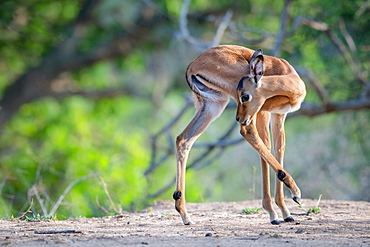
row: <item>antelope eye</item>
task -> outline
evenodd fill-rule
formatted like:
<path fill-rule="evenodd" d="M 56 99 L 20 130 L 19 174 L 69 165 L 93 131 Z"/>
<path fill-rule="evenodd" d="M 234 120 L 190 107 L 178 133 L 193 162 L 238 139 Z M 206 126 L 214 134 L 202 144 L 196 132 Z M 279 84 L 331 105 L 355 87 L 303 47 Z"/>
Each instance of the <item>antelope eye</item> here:
<path fill-rule="evenodd" d="M 248 102 L 250 99 L 250 95 L 248 94 L 244 95 L 241 96 L 241 100 L 244 104 L 244 102 Z"/>

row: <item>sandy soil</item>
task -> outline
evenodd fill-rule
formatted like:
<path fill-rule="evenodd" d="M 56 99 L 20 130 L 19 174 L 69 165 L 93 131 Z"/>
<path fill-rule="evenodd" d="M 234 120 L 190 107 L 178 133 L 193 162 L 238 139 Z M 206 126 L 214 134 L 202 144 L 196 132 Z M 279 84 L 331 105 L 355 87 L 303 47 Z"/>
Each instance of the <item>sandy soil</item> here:
<path fill-rule="evenodd" d="M 267 213 L 263 211 L 247 215 L 240 212 L 245 208 L 259 208 L 262 203 L 258 200 L 252 201 L 212 203 L 188 203 L 188 210 L 196 224 L 188 226 L 182 225 L 172 201 L 160 201 L 148 209 L 140 212 L 100 218 L 82 218 L 59 221 L 47 220 L 41 220 L 32 222 L 4 220 L 0 221 L 0 246 L 43 246 L 62 245 L 85 246 L 120 246 L 124 245 L 137 246 L 276 246 L 370 246 L 370 202 L 363 202 L 322 200 L 319 206 L 322 210 L 318 213 L 301 216 L 294 216 L 297 222 L 291 223 L 284 223 L 278 226 L 269 224 Z M 288 200 L 288 205 L 292 213 L 300 213 L 304 211 Z M 303 200 L 306 208 L 316 206 L 316 200 Z M 73 231 L 68 233 L 62 233 L 67 230 Z"/>

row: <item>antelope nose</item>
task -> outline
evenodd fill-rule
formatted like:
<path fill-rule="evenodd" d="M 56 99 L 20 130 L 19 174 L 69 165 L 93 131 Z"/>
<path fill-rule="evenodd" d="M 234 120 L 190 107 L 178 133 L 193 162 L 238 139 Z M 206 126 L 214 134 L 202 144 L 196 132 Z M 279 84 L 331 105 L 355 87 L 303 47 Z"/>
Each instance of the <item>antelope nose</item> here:
<path fill-rule="evenodd" d="M 238 121 L 239 123 L 240 118 L 238 115 L 236 118 L 237 123 Z"/>

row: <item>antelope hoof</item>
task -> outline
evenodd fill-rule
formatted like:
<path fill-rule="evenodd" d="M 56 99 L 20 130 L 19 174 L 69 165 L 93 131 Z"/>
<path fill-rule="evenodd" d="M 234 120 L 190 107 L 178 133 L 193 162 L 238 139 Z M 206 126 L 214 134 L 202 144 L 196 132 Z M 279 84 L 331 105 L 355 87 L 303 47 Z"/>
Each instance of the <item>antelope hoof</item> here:
<path fill-rule="evenodd" d="M 193 225 L 196 223 L 192 221 L 187 213 L 187 212 L 185 213 L 180 213 L 180 215 L 184 225 Z"/>
<path fill-rule="evenodd" d="M 183 225 L 193 225 L 196 223 L 191 220 L 188 221 L 183 223 L 185 224 Z"/>
<path fill-rule="evenodd" d="M 283 220 L 286 222 L 294 222 L 295 221 L 293 217 L 291 216 L 289 216 Z"/>
<path fill-rule="evenodd" d="M 294 201 L 299 205 L 301 205 L 301 198 L 296 196 L 292 196 L 293 201 Z"/>
<path fill-rule="evenodd" d="M 278 220 L 274 220 L 270 222 L 272 225 L 279 225 L 282 223 Z"/>

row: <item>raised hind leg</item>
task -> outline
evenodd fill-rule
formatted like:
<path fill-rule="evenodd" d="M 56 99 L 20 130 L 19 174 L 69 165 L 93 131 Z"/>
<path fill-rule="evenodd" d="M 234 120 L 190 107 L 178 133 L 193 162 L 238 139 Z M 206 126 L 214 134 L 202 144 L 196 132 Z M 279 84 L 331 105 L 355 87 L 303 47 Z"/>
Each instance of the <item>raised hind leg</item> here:
<path fill-rule="evenodd" d="M 198 137 L 203 133 L 213 120 L 214 120 L 221 114 L 225 107 L 228 101 L 228 96 L 219 95 L 218 101 L 213 101 L 209 99 L 198 97 L 196 102 L 197 108 L 195 115 L 191 121 L 182 133 L 177 137 L 176 142 L 177 173 L 176 178 L 176 190 L 173 195 L 175 202 L 175 208 L 179 213 L 181 217 L 184 224 L 188 225 L 193 223 L 190 218 L 187 212 L 185 204 L 185 180 L 186 166 L 188 155 L 193 144 Z"/>

